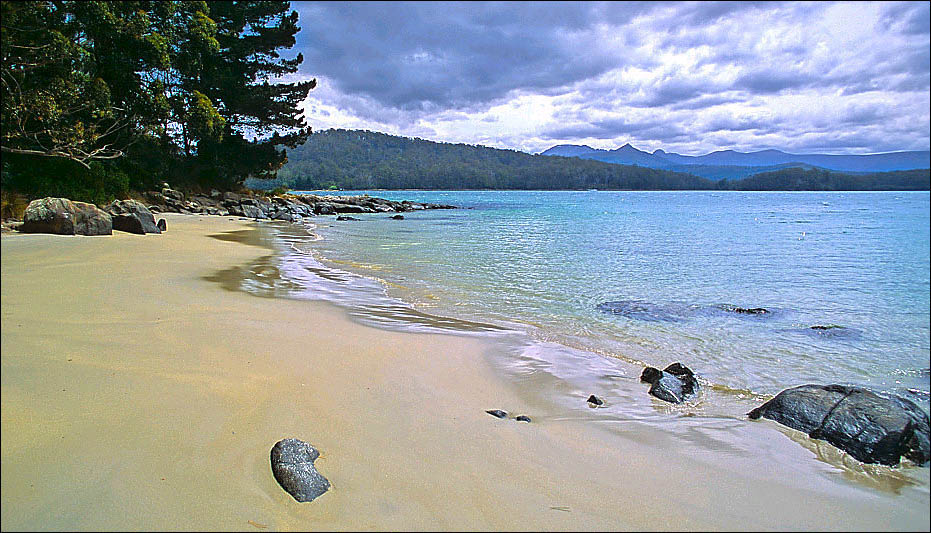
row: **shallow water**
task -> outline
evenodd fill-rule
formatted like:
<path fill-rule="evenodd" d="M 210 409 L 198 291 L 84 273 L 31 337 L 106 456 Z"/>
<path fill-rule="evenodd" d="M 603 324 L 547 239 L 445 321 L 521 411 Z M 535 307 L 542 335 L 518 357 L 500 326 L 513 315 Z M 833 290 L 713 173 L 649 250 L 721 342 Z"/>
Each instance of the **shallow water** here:
<path fill-rule="evenodd" d="M 552 341 L 640 365 L 662 366 L 680 360 L 709 381 L 723 387 L 769 395 L 804 382 L 845 382 L 903 393 L 928 406 L 929 375 L 929 193 L 553 192 L 498 191 L 464 192 L 371 191 L 371 195 L 455 204 L 467 209 L 408 213 L 404 221 L 385 220 L 383 215 L 360 216 L 363 221 L 344 223 L 319 222 L 316 232 L 324 238 L 313 246 L 327 265 L 385 281 L 389 293 L 425 312 L 523 328 L 538 340 Z M 764 314 L 727 312 L 728 307 L 771 311 Z M 606 303 L 621 303 L 617 312 L 599 306 Z"/>
<path fill-rule="evenodd" d="M 771 437 L 746 419 L 746 413 L 783 389 L 804 383 L 853 383 L 904 395 L 928 410 L 928 193 L 782 193 L 450 192 L 379 191 L 370 193 L 385 198 L 457 204 L 464 210 L 407 212 L 403 221 L 390 220 L 387 214 L 356 215 L 361 221 L 337 222 L 331 217 L 316 217 L 306 226 L 271 224 L 277 238 L 263 244 L 276 251 L 251 265 L 234 268 L 214 280 L 260 296 L 326 300 L 340 304 L 362 323 L 395 329 L 498 337 L 500 342 L 492 362 L 536 408 L 534 422 L 589 420 L 611 432 L 634 440 L 645 429 L 664 434 L 675 447 L 685 444 L 693 457 L 707 454 L 712 464 L 754 462 Z M 830 466 L 819 473 L 894 492 L 910 485 L 927 497 L 927 468 L 890 469 L 865 466 L 792 430 L 778 429 L 810 451 L 814 460 Z M 684 405 L 671 405 L 651 398 L 638 378 L 645 364 L 661 367 L 678 360 L 694 370 L 702 383 L 702 394 Z M 591 393 L 605 398 L 607 404 L 596 409 L 584 402 Z M 796 460 L 777 448 L 773 459 L 786 465 Z"/>

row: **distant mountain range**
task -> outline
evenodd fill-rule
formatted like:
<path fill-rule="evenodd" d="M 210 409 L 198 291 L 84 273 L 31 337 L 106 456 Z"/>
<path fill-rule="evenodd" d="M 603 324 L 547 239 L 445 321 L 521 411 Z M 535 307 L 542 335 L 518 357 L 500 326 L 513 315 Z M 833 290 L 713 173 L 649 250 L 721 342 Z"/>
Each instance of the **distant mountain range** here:
<path fill-rule="evenodd" d="M 738 179 L 759 173 L 793 167 L 816 168 L 855 173 L 880 172 L 931 168 L 931 151 L 904 151 L 865 155 L 793 154 L 773 149 L 746 153 L 730 150 L 716 151 L 702 156 L 690 156 L 657 150 L 652 153 L 640 150 L 628 144 L 613 150 L 596 149 L 585 145 L 561 144 L 547 149 L 540 155 L 571 157 L 597 160 L 614 164 L 631 165 L 689 173 L 712 179 Z"/>

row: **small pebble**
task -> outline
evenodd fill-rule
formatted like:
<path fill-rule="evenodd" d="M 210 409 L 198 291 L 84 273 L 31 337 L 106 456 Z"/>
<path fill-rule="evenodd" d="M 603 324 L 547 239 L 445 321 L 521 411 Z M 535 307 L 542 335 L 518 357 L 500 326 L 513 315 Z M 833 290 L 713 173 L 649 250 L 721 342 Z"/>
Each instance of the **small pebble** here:
<path fill-rule="evenodd" d="M 604 400 L 594 395 L 590 395 L 588 399 L 587 398 L 587 402 L 596 406 L 600 406 L 604 405 Z"/>
<path fill-rule="evenodd" d="M 520 415 L 516 417 L 515 416 L 514 420 L 522 422 L 531 422 L 531 418 L 528 416 L 524 415 Z"/>
<path fill-rule="evenodd" d="M 507 417 L 507 412 L 500 410 L 486 410 L 486 414 L 487 413 L 497 418 L 502 419 Z"/>

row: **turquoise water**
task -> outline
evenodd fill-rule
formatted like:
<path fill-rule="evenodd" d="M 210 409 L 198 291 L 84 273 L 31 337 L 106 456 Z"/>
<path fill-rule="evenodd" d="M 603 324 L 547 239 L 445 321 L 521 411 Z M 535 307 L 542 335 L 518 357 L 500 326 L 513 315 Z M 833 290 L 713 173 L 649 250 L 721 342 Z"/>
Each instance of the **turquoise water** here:
<path fill-rule="evenodd" d="M 345 191 L 338 194 L 368 194 L 390 199 L 455 204 L 463 209 L 407 212 L 403 221 L 389 220 L 387 214 L 360 214 L 360 221 L 335 222 L 332 217 L 315 217 L 312 252 L 329 276 L 344 276 L 338 284 L 302 272 L 299 284 L 314 285 L 335 300 L 368 299 L 365 314 L 419 326 L 439 325 L 423 317 L 447 317 L 468 324 L 487 324 L 520 331 L 530 338 L 514 368 L 530 364 L 569 376 L 585 372 L 592 364 L 607 372 L 614 361 L 635 369 L 647 365 L 662 367 L 677 360 L 693 369 L 712 389 L 762 397 L 801 383 L 853 383 L 907 395 L 927 408 L 929 384 L 929 193 L 823 192 L 409 191 Z M 767 309 L 763 315 L 732 312 L 733 307 Z"/>

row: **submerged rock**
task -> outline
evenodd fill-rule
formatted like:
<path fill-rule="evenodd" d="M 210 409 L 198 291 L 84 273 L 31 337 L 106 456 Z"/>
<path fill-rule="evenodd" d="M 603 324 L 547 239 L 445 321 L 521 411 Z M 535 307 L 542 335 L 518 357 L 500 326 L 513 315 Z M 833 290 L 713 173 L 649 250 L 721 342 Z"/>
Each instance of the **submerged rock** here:
<path fill-rule="evenodd" d="M 508 414 L 506 411 L 500 410 L 486 410 L 485 412 L 497 418 L 502 419 L 506 418 Z"/>
<path fill-rule="evenodd" d="M 24 213 L 23 224 L 19 227 L 19 231 L 27 233 L 48 233 L 66 235 L 112 235 L 112 220 L 111 216 L 94 205 L 82 202 L 75 202 L 65 198 L 57 198 L 47 197 L 31 201 L 26 208 Z"/>
<path fill-rule="evenodd" d="M 877 463 L 890 466 L 898 464 L 903 456 L 921 465 L 927 465 L 931 456 L 931 432 L 928 415 L 916 404 L 907 399 L 892 395 L 881 395 L 864 388 L 840 385 L 819 385 L 809 384 L 784 390 L 772 399 L 748 413 L 750 419 L 763 417 L 808 434 L 812 438 L 824 440 L 845 451 L 863 463 Z"/>
<path fill-rule="evenodd" d="M 357 221 L 361 219 L 359 219 L 351 216 L 347 216 L 342 215 L 338 216 L 337 216 L 336 220 L 339 221 Z"/>
<path fill-rule="evenodd" d="M 692 371 L 680 363 L 676 362 L 668 366 L 662 371 L 652 367 L 645 368 L 640 378 L 642 382 L 651 383 L 649 393 L 655 397 L 671 403 L 681 403 L 698 392 L 700 387 Z"/>
<path fill-rule="evenodd" d="M 404 220 L 405 217 L 403 215 L 399 214 L 389 217 L 392 219 L 397 220 Z"/>
<path fill-rule="evenodd" d="M 746 308 L 725 304 L 724 305 L 718 306 L 718 308 L 727 312 L 750 315 L 767 315 L 772 313 L 771 311 L 765 308 Z"/>
<path fill-rule="evenodd" d="M 319 452 L 312 446 L 307 443 L 295 438 L 289 438 L 277 442 L 272 449 L 270 456 L 273 475 L 280 486 L 299 502 L 310 502 L 324 493 L 329 489 L 330 485 L 327 479 L 318 473 L 313 463 L 319 456 Z"/>
<path fill-rule="evenodd" d="M 637 300 L 619 300 L 600 303 L 595 307 L 599 310 L 607 313 L 616 314 L 639 320 L 654 322 L 680 322 L 692 314 L 693 310 L 691 306 L 679 304 L 659 304 Z"/>

